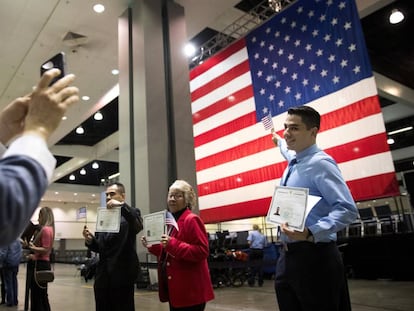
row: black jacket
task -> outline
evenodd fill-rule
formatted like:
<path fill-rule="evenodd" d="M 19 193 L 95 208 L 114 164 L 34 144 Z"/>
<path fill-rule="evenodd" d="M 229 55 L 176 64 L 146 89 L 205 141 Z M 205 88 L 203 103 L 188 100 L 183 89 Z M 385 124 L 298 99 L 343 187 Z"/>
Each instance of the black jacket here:
<path fill-rule="evenodd" d="M 130 207 L 125 203 L 121 208 L 121 221 L 119 233 L 112 233 L 96 232 L 95 237 L 91 243 L 86 245 L 90 250 L 99 253 L 99 262 L 97 266 L 95 280 L 95 287 L 111 288 L 129 286 L 135 282 L 137 278 L 139 270 L 139 262 L 136 250 L 136 236 L 142 229 L 142 220 L 139 209 Z"/>

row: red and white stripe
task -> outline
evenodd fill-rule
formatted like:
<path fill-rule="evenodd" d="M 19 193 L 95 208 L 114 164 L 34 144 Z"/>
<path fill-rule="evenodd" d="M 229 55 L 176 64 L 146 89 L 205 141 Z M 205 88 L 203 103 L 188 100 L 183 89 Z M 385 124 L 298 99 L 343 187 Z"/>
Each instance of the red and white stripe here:
<path fill-rule="evenodd" d="M 197 178 L 200 212 L 201 217 L 207 223 L 266 215 L 274 188 L 279 182 L 287 163 L 274 146 L 269 132 L 264 130 L 262 123 L 256 121 L 255 107 L 247 53 L 243 38 L 191 71 L 190 77 Z M 372 77 L 312 102 L 308 103 L 322 115 L 321 128 L 317 138 L 318 145 L 335 158 L 350 188 L 355 200 L 361 200 L 396 195 L 398 191 L 392 159 L 386 140 L 385 129 L 377 94 L 374 78 Z M 283 123 L 286 117 L 286 113 L 272 117 L 276 132 L 282 135 Z"/>

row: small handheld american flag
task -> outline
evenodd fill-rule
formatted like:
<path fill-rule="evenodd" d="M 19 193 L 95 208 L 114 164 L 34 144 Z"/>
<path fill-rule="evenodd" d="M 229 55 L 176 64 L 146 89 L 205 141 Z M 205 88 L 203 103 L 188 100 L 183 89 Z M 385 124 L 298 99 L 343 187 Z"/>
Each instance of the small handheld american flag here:
<path fill-rule="evenodd" d="M 271 113 L 270 113 L 266 115 L 265 115 L 261 120 L 264 126 L 265 130 L 273 130 L 274 128 L 272 117 Z"/>
<path fill-rule="evenodd" d="M 169 225 L 174 227 L 178 232 L 179 230 L 179 228 L 177 223 L 173 215 L 168 211 L 166 211 L 165 225 Z M 170 231 L 169 229 L 168 231 Z"/>

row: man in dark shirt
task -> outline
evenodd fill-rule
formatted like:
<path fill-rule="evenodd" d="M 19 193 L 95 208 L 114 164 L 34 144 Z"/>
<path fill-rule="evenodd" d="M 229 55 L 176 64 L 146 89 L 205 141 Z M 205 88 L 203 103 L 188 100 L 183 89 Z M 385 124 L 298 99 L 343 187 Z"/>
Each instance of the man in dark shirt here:
<path fill-rule="evenodd" d="M 138 257 L 136 253 L 136 236 L 142 229 L 142 221 L 139 209 L 128 206 L 125 202 L 125 189 L 123 184 L 119 183 L 113 183 L 107 187 L 106 194 L 107 208 L 121 208 L 121 218 L 120 229 L 118 233 L 100 232 L 96 232 L 94 237 L 85 225 L 83 232 L 86 245 L 90 250 L 99 254 L 99 261 L 97 265 L 94 287 L 95 297 L 96 311 L 131 311 L 135 310 L 134 301 L 134 284 L 137 278 L 139 270 L 139 264 Z"/>

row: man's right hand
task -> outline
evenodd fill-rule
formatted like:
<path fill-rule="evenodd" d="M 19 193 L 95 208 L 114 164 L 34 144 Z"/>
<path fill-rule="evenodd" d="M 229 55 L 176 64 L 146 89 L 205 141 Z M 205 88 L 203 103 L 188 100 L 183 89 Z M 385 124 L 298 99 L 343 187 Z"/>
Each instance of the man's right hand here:
<path fill-rule="evenodd" d="M 93 236 L 88 229 L 87 226 L 84 226 L 84 228 L 82 234 L 85 239 L 86 242 L 88 243 L 92 242 L 93 238 Z"/>
<path fill-rule="evenodd" d="M 283 138 L 274 131 L 272 131 L 272 139 L 275 145 L 278 146 L 278 140 Z"/>
<path fill-rule="evenodd" d="M 26 117 L 24 121 L 24 130 L 23 134 L 32 133 L 42 136 L 46 141 L 59 125 L 68 107 L 79 101 L 79 91 L 77 87 L 69 86 L 75 79 L 75 75 L 71 74 L 67 75 L 54 83 L 53 85 L 49 86 L 52 80 L 60 74 L 60 69 L 51 69 L 44 73 L 34 91 L 29 95 L 30 101 Z"/>

